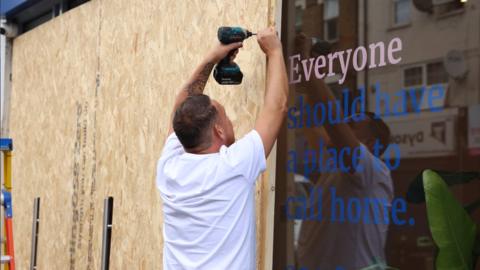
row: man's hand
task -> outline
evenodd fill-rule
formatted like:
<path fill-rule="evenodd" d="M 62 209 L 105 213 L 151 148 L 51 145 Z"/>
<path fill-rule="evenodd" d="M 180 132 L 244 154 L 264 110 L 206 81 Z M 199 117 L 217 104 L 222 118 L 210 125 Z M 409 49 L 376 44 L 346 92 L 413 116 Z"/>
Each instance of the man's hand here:
<path fill-rule="evenodd" d="M 335 96 L 329 86 L 323 80 L 312 79 L 312 80 L 303 82 L 295 86 L 296 93 L 306 94 L 306 101 L 311 107 L 318 103 L 326 104 L 331 103 L 332 107 L 331 112 L 332 114 L 331 119 L 345 119 L 341 109 L 337 110 L 337 104 Z M 344 148 L 354 149 L 359 146 L 359 142 L 353 131 L 348 124 L 342 122 L 336 124 L 332 124 L 327 121 L 324 127 L 329 139 L 334 146 L 340 150 Z M 300 53 L 302 58 L 306 59 L 311 57 L 311 37 L 309 37 L 303 33 L 299 33 L 295 39 L 295 45 L 298 53 Z M 325 137 L 325 135 L 318 127 L 310 131 L 314 133 L 310 135 L 310 139 L 307 135 L 307 139 L 311 145 L 316 145 L 317 143 L 311 141 L 317 137 Z M 351 156 L 345 156 L 343 161 L 347 168 L 352 166 L 352 161 Z M 337 116 L 337 112 L 339 112 L 340 116 Z M 349 172 L 353 173 L 354 169 Z"/>
<path fill-rule="evenodd" d="M 267 79 L 264 103 L 255 124 L 255 129 L 259 134 L 263 142 L 265 154 L 267 158 L 271 151 L 279 133 L 280 128 L 285 117 L 287 109 L 288 87 L 288 82 L 281 43 L 274 28 L 270 27 L 257 33 L 257 39 L 260 47 L 267 57 Z"/>
<path fill-rule="evenodd" d="M 262 30 L 257 33 L 257 40 L 262 51 L 269 57 L 277 53 L 282 53 L 282 45 L 274 28 L 275 27 L 269 27 L 267 28 Z"/>
<path fill-rule="evenodd" d="M 182 88 L 182 90 L 186 91 L 187 95 L 202 94 L 205 86 L 212 70 L 214 65 L 218 63 L 222 59 L 227 56 L 230 51 L 234 49 L 234 52 L 230 58 L 232 62 L 238 52 L 238 48 L 242 47 L 243 43 L 241 42 L 224 45 L 217 41 L 215 45 L 209 51 L 202 62 L 197 68 L 189 80 Z M 180 104 L 185 98 L 187 97 L 181 97 Z"/>
<path fill-rule="evenodd" d="M 208 52 L 206 58 L 207 62 L 217 63 L 225 57 L 231 50 L 235 50 L 235 52 L 232 57 L 231 62 L 238 52 L 239 48 L 243 47 L 243 42 L 232 43 L 227 45 L 225 45 L 217 41 L 216 45 Z"/>
<path fill-rule="evenodd" d="M 215 64 L 228 55 L 231 50 L 235 50 L 230 59 L 232 62 L 238 52 L 238 48 L 242 47 L 243 43 L 241 42 L 224 45 L 217 41 L 215 45 L 211 48 L 202 61 L 195 69 L 189 79 L 181 88 L 181 91 L 177 95 L 170 119 L 172 119 L 175 112 L 178 107 L 189 95 L 202 94 L 211 72 Z M 168 137 L 173 131 L 172 124 L 170 120 L 170 124 L 168 130 Z"/>

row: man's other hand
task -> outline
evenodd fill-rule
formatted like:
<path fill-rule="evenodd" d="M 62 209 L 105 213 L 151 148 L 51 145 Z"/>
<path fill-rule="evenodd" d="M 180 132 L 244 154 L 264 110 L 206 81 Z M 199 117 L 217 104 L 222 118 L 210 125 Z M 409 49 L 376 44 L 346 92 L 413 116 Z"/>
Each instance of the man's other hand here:
<path fill-rule="evenodd" d="M 281 53 L 282 51 L 282 45 L 275 29 L 273 26 L 272 26 L 258 32 L 257 35 L 257 40 L 261 49 L 267 56 L 267 57 L 279 52 Z"/>

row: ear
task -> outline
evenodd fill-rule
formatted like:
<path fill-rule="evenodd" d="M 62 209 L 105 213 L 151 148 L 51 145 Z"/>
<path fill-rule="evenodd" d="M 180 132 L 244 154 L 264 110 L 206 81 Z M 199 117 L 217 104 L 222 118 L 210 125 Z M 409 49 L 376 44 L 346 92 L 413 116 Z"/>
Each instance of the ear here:
<path fill-rule="evenodd" d="M 226 139 L 226 134 L 224 129 L 219 124 L 215 123 L 214 126 L 213 131 L 215 136 L 219 137 L 222 141 L 225 141 Z"/>

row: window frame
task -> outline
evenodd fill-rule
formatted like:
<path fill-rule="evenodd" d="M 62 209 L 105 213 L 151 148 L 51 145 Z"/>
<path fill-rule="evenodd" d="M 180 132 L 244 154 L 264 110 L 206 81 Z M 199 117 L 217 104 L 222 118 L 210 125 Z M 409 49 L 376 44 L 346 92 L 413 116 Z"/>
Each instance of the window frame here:
<path fill-rule="evenodd" d="M 338 0 L 323 0 L 323 36 L 324 40 L 328 41 L 333 43 L 338 41 L 340 36 L 340 31 L 339 26 L 338 19 L 340 16 L 340 1 Z M 332 17 L 326 18 L 326 10 L 327 10 L 326 6 L 328 1 L 336 1 L 337 3 L 338 10 L 337 11 L 337 15 Z M 336 34 L 334 38 L 329 38 L 328 29 L 328 23 L 332 21 L 335 21 L 336 27 L 335 25 L 336 33 Z"/>
<path fill-rule="evenodd" d="M 392 28 L 407 26 L 411 24 L 412 20 L 412 1 L 410 0 L 391 0 L 390 3 L 391 7 L 390 10 L 391 14 L 390 18 L 390 24 Z M 396 22 L 397 8 L 397 7 L 396 3 L 401 1 L 408 1 L 409 11 L 409 16 L 407 21 L 405 22 L 399 23 L 401 22 Z"/>
<path fill-rule="evenodd" d="M 447 81 L 433 84 L 427 84 L 428 72 L 428 64 L 443 63 L 442 59 L 436 59 L 424 62 L 406 66 L 402 68 L 402 77 L 401 75 L 402 85 L 403 89 L 408 92 L 413 91 L 417 91 L 422 88 L 428 89 L 434 85 L 442 85 L 447 92 L 450 77 L 447 76 Z M 405 81 L 405 71 L 408 69 L 415 68 L 420 67 L 422 72 L 421 77 L 421 84 L 417 84 L 409 86 L 406 86 Z M 428 110 L 428 105 L 424 102 L 427 100 L 423 96 L 422 101 L 420 109 L 421 111 Z M 410 93 L 407 97 L 407 108 L 410 108 L 409 105 L 411 102 Z M 443 102 L 442 107 L 444 107 L 446 103 L 446 93 Z M 407 113 L 412 113 L 409 109 Z"/>

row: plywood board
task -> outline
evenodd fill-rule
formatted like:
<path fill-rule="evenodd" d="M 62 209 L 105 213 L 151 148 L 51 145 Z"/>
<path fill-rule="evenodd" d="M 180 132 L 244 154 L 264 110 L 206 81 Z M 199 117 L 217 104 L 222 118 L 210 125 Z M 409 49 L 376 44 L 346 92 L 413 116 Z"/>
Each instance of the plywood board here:
<path fill-rule="evenodd" d="M 93 0 L 19 37 L 14 41 L 13 76 L 10 128 L 15 147 L 13 162 L 14 170 L 14 223 L 18 269 L 25 269 L 29 266 L 33 199 L 38 196 L 42 199 L 38 261 L 40 269 L 98 269 L 100 264 L 102 215 L 103 199 L 107 196 L 114 196 L 114 222 L 112 242 L 111 269 L 162 269 L 162 205 L 154 183 L 155 165 L 163 146 L 175 93 L 216 38 L 217 27 L 224 25 L 240 25 L 255 30 L 262 28 L 272 21 L 274 1 L 157 1 Z M 211 79 L 205 92 L 223 104 L 234 125 L 238 139 L 252 128 L 262 102 L 265 83 L 265 59 L 254 38 L 248 39 L 236 59 L 244 74 L 244 83 L 239 86 L 220 86 Z M 262 270 L 272 256 L 264 251 L 271 247 L 271 222 L 272 200 L 275 159 L 269 159 L 267 171 L 257 185 L 257 267 Z"/>
<path fill-rule="evenodd" d="M 69 265 L 86 265 L 87 250 L 97 253 L 88 243 L 98 243 L 97 239 L 89 240 L 88 231 L 92 222 L 88 218 L 91 213 L 89 206 L 91 199 L 88 194 L 91 187 L 92 153 L 91 115 L 88 103 L 95 88 L 96 50 L 98 27 L 98 18 L 89 14 L 96 4 L 92 2 L 78 8 L 19 37 L 14 40 L 10 133 L 14 143 L 13 162 L 13 178 L 14 232 L 18 269 L 27 269 L 30 262 L 30 251 L 33 202 L 34 197 L 41 197 L 41 233 L 39 237 L 38 262 L 41 269 L 74 269 Z"/>

